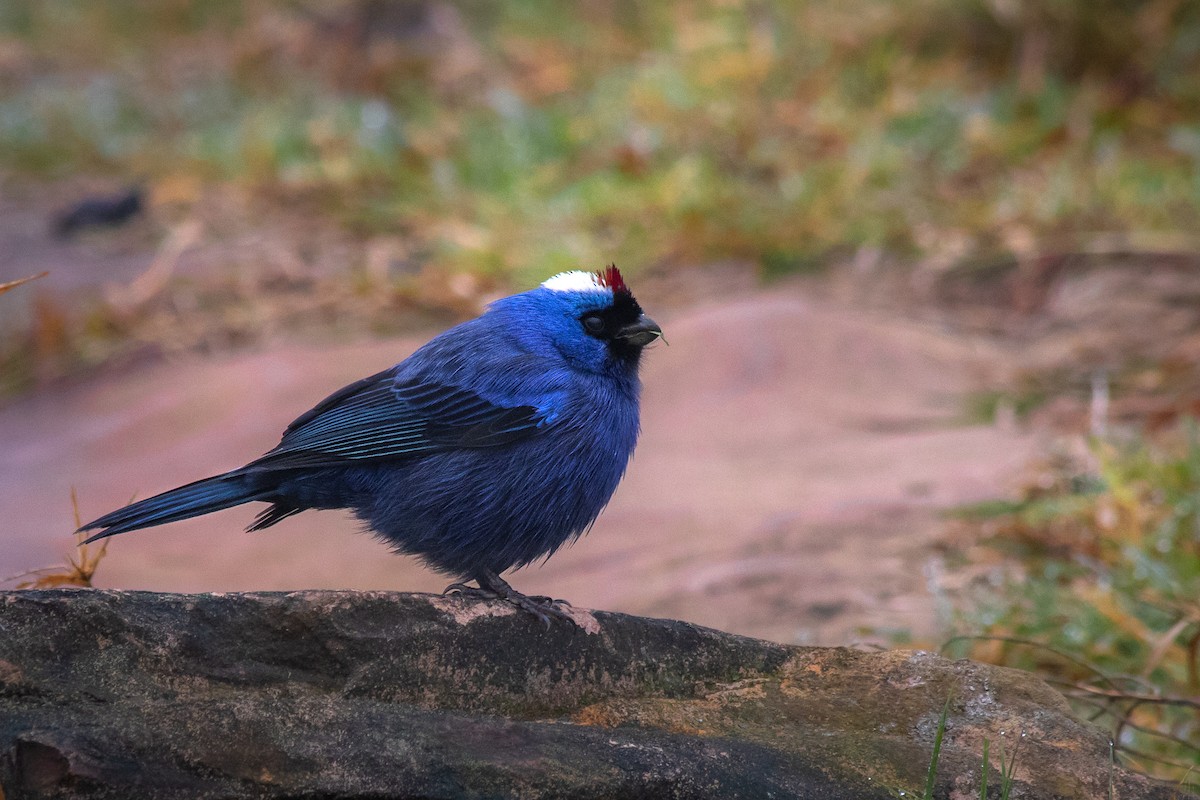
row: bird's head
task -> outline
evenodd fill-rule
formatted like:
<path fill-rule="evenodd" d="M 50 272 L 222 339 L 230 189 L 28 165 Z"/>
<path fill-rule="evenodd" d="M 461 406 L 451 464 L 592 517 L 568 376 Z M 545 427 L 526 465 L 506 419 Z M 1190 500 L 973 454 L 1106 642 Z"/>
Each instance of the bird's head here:
<path fill-rule="evenodd" d="M 623 368 L 636 369 L 642 349 L 662 335 L 661 328 L 644 313 L 615 266 L 610 266 L 598 272 L 573 271 L 561 273 L 547 280 L 536 289 L 507 299 L 518 302 L 526 319 L 526 332 L 548 341 L 569 361 L 582 368 L 601 373 Z"/>

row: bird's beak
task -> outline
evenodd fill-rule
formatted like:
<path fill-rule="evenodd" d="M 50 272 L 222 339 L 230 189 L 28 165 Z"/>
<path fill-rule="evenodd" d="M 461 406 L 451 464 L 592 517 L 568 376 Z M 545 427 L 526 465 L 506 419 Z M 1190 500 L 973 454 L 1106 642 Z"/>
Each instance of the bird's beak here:
<path fill-rule="evenodd" d="M 637 347 L 645 346 L 663 335 L 662 331 L 658 324 L 643 313 L 638 320 L 620 329 L 615 337 Z"/>

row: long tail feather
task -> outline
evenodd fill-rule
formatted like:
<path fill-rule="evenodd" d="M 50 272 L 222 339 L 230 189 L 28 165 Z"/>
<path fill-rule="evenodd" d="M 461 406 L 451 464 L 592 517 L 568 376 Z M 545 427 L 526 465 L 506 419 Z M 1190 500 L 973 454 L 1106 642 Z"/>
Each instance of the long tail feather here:
<path fill-rule="evenodd" d="M 81 531 L 104 529 L 84 541 L 87 543 L 126 532 L 194 517 L 264 498 L 266 493 L 254 486 L 247 476 L 226 474 L 201 480 L 134 503 L 103 516 L 81 527 Z"/>

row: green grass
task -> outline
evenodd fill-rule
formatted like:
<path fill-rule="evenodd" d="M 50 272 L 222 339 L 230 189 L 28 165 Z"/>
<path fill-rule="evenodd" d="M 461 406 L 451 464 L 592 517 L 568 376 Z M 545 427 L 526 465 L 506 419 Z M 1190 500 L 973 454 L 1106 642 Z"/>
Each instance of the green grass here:
<path fill-rule="evenodd" d="M 953 698 L 948 697 L 940 714 L 935 732 L 925 783 L 921 795 L 921 800 L 934 800 L 942 747 L 947 727 L 949 712 Z M 1002 748 L 1000 754 L 1000 800 L 1009 800 L 1014 780 L 1016 759 L 1016 753 L 1006 761 Z M 988 792 L 989 776 L 993 768 L 989 755 L 990 741 L 984 738 L 981 758 L 979 800 L 989 800 Z M 893 790 L 893 795 L 898 798 L 905 798 L 916 795 L 902 790 Z"/>
<path fill-rule="evenodd" d="M 0 38 L 17 56 L 0 93 L 0 160 L 6 169 L 36 177 L 92 172 L 160 178 L 182 171 L 280 196 L 318 197 L 324 213 L 363 235 L 394 231 L 413 238 L 434 268 L 474 270 L 526 282 L 569 265 L 618 262 L 627 267 L 733 258 L 759 263 L 767 273 L 812 269 L 861 246 L 942 258 L 1021 249 L 1030 238 L 1105 230 L 1188 230 L 1200 209 L 1200 130 L 1187 110 L 1199 102 L 1200 14 L 1192 5 L 1149 1 L 1133 11 L 1118 3 L 1013 4 L 1019 14 L 1003 18 L 981 1 L 728 2 L 563 4 L 541 0 L 459 6 L 484 66 L 468 81 L 439 80 L 437 58 L 384 59 L 378 70 L 348 68 L 328 55 L 346 44 L 335 37 L 304 44 L 305 17 L 284 3 L 163 4 L 140 0 L 98 4 L 75 0 L 13 0 L 0 11 Z M 1044 29 L 1056 45 L 1018 71 L 1013 66 Z M 359 48 L 352 63 L 369 65 L 376 56 Z"/>
<path fill-rule="evenodd" d="M 1014 503 L 998 503 L 966 510 L 961 518 L 978 528 L 999 566 L 964 606 L 957 626 L 974 634 L 951 643 L 947 648 L 960 654 L 1037 671 L 1064 692 L 1082 715 L 1111 727 L 1117 753 L 1127 765 L 1195 789 L 1188 776 L 1200 753 L 1200 705 L 1195 701 L 1200 684 L 1200 432 L 1193 423 L 1154 442 L 1094 443 L 1090 464 L 1059 463 Z"/>
<path fill-rule="evenodd" d="M 933 744 L 930 763 L 922 796 L 922 800 L 933 800 L 941 748 L 946 728 L 951 699 L 948 697 L 940 715 Z M 985 745 L 985 773 L 986 771 L 986 743 Z"/>
<path fill-rule="evenodd" d="M 385 31 L 363 41 L 347 31 L 363 2 L 307 3 L 260 0 L 195 4 L 141 0 L 14 0 L 0 5 L 0 180 L 17 183 L 86 178 L 146 185 L 164 223 L 208 214 L 199 204 L 237 196 L 363 243 L 374 238 L 403 241 L 409 275 L 470 275 L 488 291 L 533 284 L 560 270 L 615 262 L 629 273 L 727 260 L 755 266 L 764 277 L 824 270 L 869 254 L 882 265 L 922 258 L 929 266 L 985 270 L 1044 247 L 1085 246 L 1099 230 L 1148 237 L 1190 232 L 1200 211 L 1200 129 L 1192 112 L 1200 97 L 1200 7 L 1167 0 L 1003 4 L 972 0 L 852 0 L 848 3 L 718 0 L 659 3 L 460 0 L 461 33 L 435 43 Z M 231 300 L 213 289 L 199 306 L 219 335 L 203 333 L 203 320 L 155 327 L 94 303 L 43 315 L 29 331 L 0 330 L 0 395 L 123 357 L 133 347 L 210 347 L 255 335 L 226 336 L 223 316 L 268 304 L 274 291 Z M 363 292 L 363 259 L 350 258 L 340 275 L 305 291 L 352 295 L 348 313 L 381 316 L 366 298 L 384 294 L 411 308 L 403 277 Z M 980 395 L 969 413 L 984 417 L 1003 402 L 1022 414 L 1046 394 L 1036 386 L 1010 396 Z M 183 307 L 174 296 L 201 291 L 174 281 L 164 293 L 164 307 Z M 1055 47 L 1036 47 L 1047 32 Z"/>
<path fill-rule="evenodd" d="M 1014 781 L 1016 758 L 1016 752 L 1007 761 L 1002 747 L 999 753 L 1000 768 L 999 772 L 1000 780 L 999 800 L 1009 800 L 1011 794 Z M 990 773 L 993 769 L 990 757 L 990 742 L 986 737 L 983 741 L 980 776 L 979 800 L 989 800 L 988 790 Z M 933 797 L 930 793 L 928 797 Z"/>

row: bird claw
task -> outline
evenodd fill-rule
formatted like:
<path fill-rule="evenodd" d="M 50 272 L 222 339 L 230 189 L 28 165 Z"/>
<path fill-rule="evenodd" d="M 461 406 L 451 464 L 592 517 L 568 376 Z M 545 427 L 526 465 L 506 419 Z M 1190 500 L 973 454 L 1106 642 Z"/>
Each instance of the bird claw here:
<path fill-rule="evenodd" d="M 497 593 L 488 589 L 468 585 L 460 582 L 449 584 L 441 594 L 446 595 L 454 594 L 479 599 L 500 599 L 500 595 Z"/>
<path fill-rule="evenodd" d="M 443 595 L 454 594 L 475 599 L 492 600 L 501 600 L 535 616 L 549 629 L 552 616 L 578 625 L 574 618 L 559 606 L 572 607 L 568 601 L 552 598 L 548 596 L 530 596 L 520 593 L 494 574 L 486 574 L 478 580 L 481 586 L 473 586 L 460 582 L 450 584 L 443 591 Z"/>
<path fill-rule="evenodd" d="M 527 596 L 519 593 L 515 593 L 503 599 L 523 610 L 534 615 L 549 629 L 551 625 L 551 617 L 562 619 L 574 625 L 578 624 L 572 616 L 558 607 L 557 603 L 564 602 L 541 596 Z"/>
<path fill-rule="evenodd" d="M 547 605 L 572 607 L 571 603 L 563 599 L 552 598 L 548 596 L 540 595 L 533 596 L 525 595 L 526 598 L 540 605 Z"/>

